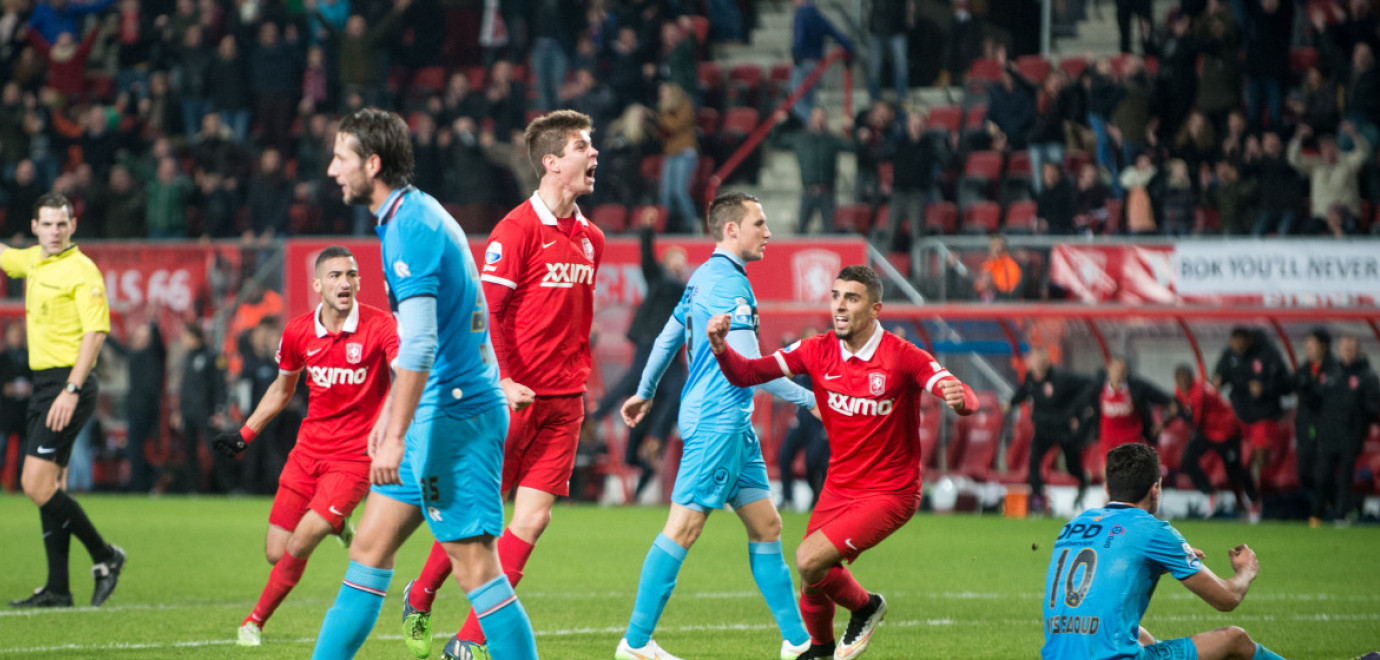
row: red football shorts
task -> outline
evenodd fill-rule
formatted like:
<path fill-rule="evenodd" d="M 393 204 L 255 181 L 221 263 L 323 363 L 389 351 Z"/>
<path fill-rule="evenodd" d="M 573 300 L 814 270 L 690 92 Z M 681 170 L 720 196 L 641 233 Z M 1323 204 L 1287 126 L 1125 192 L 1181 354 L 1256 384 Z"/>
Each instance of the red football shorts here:
<path fill-rule="evenodd" d="M 369 492 L 369 461 L 332 460 L 309 457 L 298 451 L 292 451 L 279 477 L 279 486 L 268 521 L 272 525 L 292 532 L 308 510 L 314 511 L 329 523 L 335 533 L 339 533 L 345 520 Z"/>
<path fill-rule="evenodd" d="M 584 417 L 584 399 L 582 393 L 564 396 L 538 397 L 532 404 L 520 411 L 511 413 L 509 428 L 505 444 L 501 490 L 505 493 L 518 485 L 560 496 L 567 496 L 582 422 Z"/>
<path fill-rule="evenodd" d="M 1242 435 L 1247 445 L 1253 448 L 1268 449 L 1272 447 L 1278 434 L 1278 423 L 1274 420 L 1262 420 L 1251 423 L 1242 423 Z"/>
<path fill-rule="evenodd" d="M 850 564 L 864 551 L 876 545 L 907 523 L 918 508 L 921 495 L 919 490 L 912 492 L 843 495 L 826 487 L 811 514 L 805 537 L 820 530 Z"/>

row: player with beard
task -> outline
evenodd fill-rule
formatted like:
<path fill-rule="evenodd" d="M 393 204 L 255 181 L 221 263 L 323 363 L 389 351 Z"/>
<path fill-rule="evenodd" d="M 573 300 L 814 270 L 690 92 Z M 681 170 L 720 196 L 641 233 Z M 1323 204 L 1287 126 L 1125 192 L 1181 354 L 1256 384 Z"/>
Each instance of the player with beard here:
<path fill-rule="evenodd" d="M 927 352 L 883 328 L 877 318 L 882 308 L 882 283 L 875 271 L 863 265 L 845 267 L 833 283 L 831 309 L 834 333 L 823 333 L 767 357 L 748 359 L 724 341 L 731 323 L 728 315 L 715 316 L 706 326 L 710 347 L 729 383 L 742 387 L 803 373 L 810 377 L 817 400 L 828 403 L 819 407 L 830 443 L 831 456 L 823 491 L 811 516 L 804 541 L 795 552 L 803 586 L 799 603 L 812 644 L 799 658 L 850 660 L 864 653 L 888 606 L 882 596 L 865 590 L 842 563 L 851 562 L 902 527 L 915 514 L 921 494 L 920 396 L 927 391 L 940 398 L 956 413 L 967 416 L 978 410 L 976 395 Z M 836 604 L 853 613 L 842 637 L 836 644 L 833 624 Z"/>

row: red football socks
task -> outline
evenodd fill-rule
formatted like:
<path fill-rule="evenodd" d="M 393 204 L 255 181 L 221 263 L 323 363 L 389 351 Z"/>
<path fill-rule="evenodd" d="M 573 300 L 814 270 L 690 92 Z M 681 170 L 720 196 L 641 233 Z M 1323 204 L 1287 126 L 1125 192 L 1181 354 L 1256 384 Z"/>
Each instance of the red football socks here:
<path fill-rule="evenodd" d="M 848 570 L 841 565 L 836 565 L 828 571 L 826 577 L 814 586 L 824 593 L 834 602 L 850 611 L 856 611 L 868 606 L 870 599 L 868 592 L 856 581 Z"/>
<path fill-rule="evenodd" d="M 497 539 L 496 546 L 501 566 L 511 585 L 515 588 L 524 576 L 523 570 L 534 549 L 534 545 L 514 535 L 508 529 Z M 461 640 L 483 644 L 486 638 L 472 609 L 457 636 Z"/>
<path fill-rule="evenodd" d="M 802 590 L 799 600 L 799 604 L 804 624 L 811 637 L 812 644 L 832 644 L 835 640 L 833 626 L 836 608 L 834 602 L 816 587 L 808 587 Z"/>
<path fill-rule="evenodd" d="M 293 588 L 298 584 L 309 559 L 296 557 L 285 551 L 279 561 L 274 565 L 267 583 L 256 606 L 244 623 L 252 622 L 262 627 Z"/>
<path fill-rule="evenodd" d="M 434 542 L 423 568 L 412 589 L 409 594 L 409 604 L 417 610 L 429 612 L 439 589 L 452 572 L 451 560 L 440 542 Z"/>

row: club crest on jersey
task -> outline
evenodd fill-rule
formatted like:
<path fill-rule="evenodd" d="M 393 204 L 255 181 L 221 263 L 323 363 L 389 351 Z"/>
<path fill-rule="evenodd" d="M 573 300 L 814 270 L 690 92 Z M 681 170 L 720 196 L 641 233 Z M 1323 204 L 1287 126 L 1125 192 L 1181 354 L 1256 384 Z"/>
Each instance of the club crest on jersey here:
<path fill-rule="evenodd" d="M 586 237 L 582 237 L 582 241 L 583 251 L 586 259 L 592 262 L 594 261 L 595 257 L 594 249 L 590 240 Z"/>
<path fill-rule="evenodd" d="M 351 364 L 359 364 L 362 360 L 363 345 L 360 343 L 347 343 L 346 348 L 346 360 Z"/>
<path fill-rule="evenodd" d="M 884 372 L 871 372 L 868 376 L 868 380 L 870 392 L 874 395 L 880 395 L 884 393 L 886 384 L 886 377 Z"/>

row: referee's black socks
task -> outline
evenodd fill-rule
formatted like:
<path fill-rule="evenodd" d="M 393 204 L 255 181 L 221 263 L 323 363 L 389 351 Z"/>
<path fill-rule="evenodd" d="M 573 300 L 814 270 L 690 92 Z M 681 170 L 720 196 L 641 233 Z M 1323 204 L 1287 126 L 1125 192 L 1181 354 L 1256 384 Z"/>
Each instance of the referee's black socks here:
<path fill-rule="evenodd" d="M 46 506 L 40 509 L 44 545 L 48 566 L 48 575 L 45 590 L 50 593 L 63 595 L 70 594 L 70 589 L 68 563 L 70 542 L 70 531 L 68 526 L 51 515 Z"/>
<path fill-rule="evenodd" d="M 90 555 L 93 563 L 102 563 L 114 557 L 113 548 L 107 544 L 91 522 L 80 505 L 63 490 L 58 490 L 40 509 L 41 514 L 49 516 L 59 525 L 65 525 L 68 532 L 74 535 L 83 543 Z M 63 553 L 65 562 L 66 550 Z M 53 561 L 50 554 L 49 562 Z M 45 534 L 47 525 L 45 521 Z"/>

